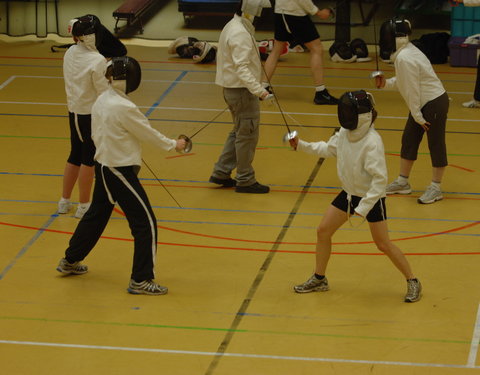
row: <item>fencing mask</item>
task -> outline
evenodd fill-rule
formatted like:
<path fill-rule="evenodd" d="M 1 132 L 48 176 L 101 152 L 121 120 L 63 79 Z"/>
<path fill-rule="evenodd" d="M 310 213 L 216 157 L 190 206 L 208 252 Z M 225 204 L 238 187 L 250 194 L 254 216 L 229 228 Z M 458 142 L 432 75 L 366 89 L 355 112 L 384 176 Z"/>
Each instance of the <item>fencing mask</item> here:
<path fill-rule="evenodd" d="M 338 107 L 338 118 L 341 126 L 346 129 L 351 130 L 355 130 L 359 124 L 359 116 L 363 114 L 372 112 L 374 109 L 374 100 L 372 95 L 363 90 L 347 92 L 340 97 Z"/>
<path fill-rule="evenodd" d="M 90 50 L 97 51 L 105 57 L 108 58 L 121 56 L 125 56 L 127 54 L 127 50 L 124 44 L 117 38 L 100 22 L 99 18 L 94 15 L 90 14 L 70 20 L 68 27 L 68 32 L 82 42 Z"/>
<path fill-rule="evenodd" d="M 68 27 L 68 32 L 79 40 L 90 50 L 97 51 L 97 46 L 100 41 L 96 34 L 98 33 L 101 24 L 97 16 L 91 15 L 87 15 L 70 20 Z"/>
<path fill-rule="evenodd" d="M 107 76 L 112 76 L 112 86 L 117 89 L 127 94 L 136 90 L 141 82 L 141 69 L 139 63 L 134 58 L 126 56 L 121 57 L 115 57 L 109 61 L 107 69 Z"/>
<path fill-rule="evenodd" d="M 380 57 L 384 60 L 390 60 L 391 55 L 395 53 L 397 50 L 408 42 L 408 37 L 411 33 L 411 23 L 407 20 L 403 20 L 394 18 L 384 22 L 381 26 L 380 31 L 379 43 L 380 49 Z"/>
<path fill-rule="evenodd" d="M 352 50 L 348 44 L 349 43 L 339 41 L 335 41 L 329 49 L 329 53 L 332 61 L 335 62 L 341 62 L 350 63 L 356 61 L 356 57 L 352 52 Z"/>
<path fill-rule="evenodd" d="M 369 57 L 369 53 L 368 48 L 366 43 L 363 39 L 357 38 L 350 42 L 350 47 L 353 55 L 356 56 L 356 61 L 359 62 L 367 62 L 373 60 Z"/>

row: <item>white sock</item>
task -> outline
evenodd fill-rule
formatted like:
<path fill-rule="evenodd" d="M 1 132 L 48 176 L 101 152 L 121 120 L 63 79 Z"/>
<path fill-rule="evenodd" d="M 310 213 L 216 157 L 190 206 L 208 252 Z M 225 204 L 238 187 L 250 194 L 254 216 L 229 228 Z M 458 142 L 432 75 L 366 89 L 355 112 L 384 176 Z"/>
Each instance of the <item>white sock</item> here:
<path fill-rule="evenodd" d="M 84 209 L 84 208 L 88 208 L 90 206 L 90 202 L 86 202 L 88 203 L 79 203 L 79 206 L 77 207 Z"/>
<path fill-rule="evenodd" d="M 404 185 L 408 184 L 408 177 L 405 177 L 400 175 L 397 177 L 397 181 L 402 185 Z"/>
<path fill-rule="evenodd" d="M 318 85 L 320 86 L 316 86 L 315 89 L 316 92 L 322 91 L 326 89 L 325 85 Z"/>
<path fill-rule="evenodd" d="M 431 184 L 431 186 L 435 188 L 435 189 L 440 191 L 441 189 L 441 183 L 432 181 Z"/>
<path fill-rule="evenodd" d="M 71 200 L 63 197 L 62 197 L 59 202 L 60 203 L 69 203 L 70 201 Z"/>

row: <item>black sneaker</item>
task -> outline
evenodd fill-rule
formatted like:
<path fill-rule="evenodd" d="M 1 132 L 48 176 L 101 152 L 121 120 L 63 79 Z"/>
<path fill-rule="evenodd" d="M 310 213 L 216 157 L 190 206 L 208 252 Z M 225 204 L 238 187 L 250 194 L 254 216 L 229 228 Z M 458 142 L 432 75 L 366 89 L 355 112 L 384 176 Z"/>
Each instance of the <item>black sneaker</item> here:
<path fill-rule="evenodd" d="M 235 192 L 240 193 L 246 193 L 261 194 L 268 193 L 270 189 L 269 187 L 265 185 L 261 185 L 260 183 L 256 182 L 254 184 L 246 186 L 236 186 Z"/>
<path fill-rule="evenodd" d="M 330 105 L 337 105 L 339 101 L 340 100 L 330 95 L 327 89 L 322 90 L 324 91 L 316 91 L 314 99 L 314 103 L 318 105 L 325 105 L 323 104 Z"/>
<path fill-rule="evenodd" d="M 236 186 L 236 180 L 232 179 L 233 178 L 222 179 L 212 176 L 209 178 L 209 182 L 224 186 L 225 187 L 232 187 Z"/>

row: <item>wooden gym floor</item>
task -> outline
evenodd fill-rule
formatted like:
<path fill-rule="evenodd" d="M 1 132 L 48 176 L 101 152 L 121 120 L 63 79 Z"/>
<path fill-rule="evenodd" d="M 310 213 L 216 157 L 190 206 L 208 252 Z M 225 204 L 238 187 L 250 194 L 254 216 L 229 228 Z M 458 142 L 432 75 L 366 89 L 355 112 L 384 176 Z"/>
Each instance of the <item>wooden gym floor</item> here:
<path fill-rule="evenodd" d="M 402 303 L 406 285 L 400 273 L 372 245 L 367 225 L 343 227 L 334 237 L 333 254 L 328 272 L 332 291 L 298 296 L 291 287 L 309 277 L 313 268 L 316 224 L 339 189 L 335 160 L 320 161 L 310 155 L 292 152 L 281 141 L 287 129 L 277 106 L 262 107 L 261 135 L 254 163 L 258 180 L 272 187 L 268 195 L 237 194 L 231 189 L 220 189 L 207 182 L 231 125 L 230 113 L 226 112 L 220 89 L 213 84 L 215 65 L 197 65 L 166 55 L 166 48 L 129 46 L 129 54 L 141 61 L 144 82 L 132 96 L 157 129 L 169 136 L 191 135 L 219 114 L 215 121 L 194 137 L 194 147 L 190 155 L 170 154 L 145 146 L 143 159 L 180 204 L 176 204 L 146 167 L 139 173 L 157 215 L 159 232 L 156 280 L 170 288 L 169 295 L 157 297 L 129 295 L 126 291 L 132 259 L 132 243 L 128 226 L 120 211 L 115 212 L 100 242 L 85 261 L 91 269 L 87 275 L 63 278 L 55 269 L 78 222 L 72 215 L 56 215 L 56 204 L 60 197 L 63 168 L 69 150 L 67 112 L 62 75 L 62 53 L 52 54 L 47 42 L 0 43 L 0 232 L 2 247 L 0 254 L 0 351 L 2 374 L 172 374 L 177 375 L 296 374 L 458 375 L 479 374 L 480 303 L 479 179 L 480 110 L 461 108 L 461 103 L 472 97 L 475 69 L 434 66 L 452 99 L 446 136 L 450 163 L 443 184 L 444 200 L 432 205 L 418 205 L 416 199 L 430 182 L 431 168 L 425 141 L 411 177 L 412 195 L 387 198 L 390 234 L 405 253 L 424 286 L 424 298 L 416 304 Z M 287 123 L 306 140 L 328 139 L 338 125 L 335 106 L 314 106 L 307 54 L 290 54 L 280 63 L 273 81 Z M 390 180 L 398 174 L 400 138 L 408 110 L 398 93 L 373 90 L 367 78 L 375 63 L 335 64 L 325 61 L 326 84 L 337 97 L 347 90 L 365 88 L 374 92 L 380 117 L 375 124 L 385 143 Z M 393 68 L 380 62 L 380 67 L 391 77 Z"/>

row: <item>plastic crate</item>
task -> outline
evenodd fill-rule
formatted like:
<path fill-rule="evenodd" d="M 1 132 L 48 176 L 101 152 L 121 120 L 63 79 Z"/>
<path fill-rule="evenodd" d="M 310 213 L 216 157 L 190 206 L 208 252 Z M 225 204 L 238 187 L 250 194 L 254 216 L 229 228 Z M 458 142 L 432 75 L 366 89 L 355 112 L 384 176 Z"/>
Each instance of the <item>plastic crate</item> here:
<path fill-rule="evenodd" d="M 465 37 L 476 34 L 480 34 L 480 7 L 465 7 L 462 3 L 457 6 L 452 7 L 451 18 L 451 35 L 456 37 L 457 36 L 461 36 Z"/>
<path fill-rule="evenodd" d="M 471 67 L 477 67 L 477 63 L 480 53 L 480 45 L 476 44 L 464 44 L 465 37 L 451 37 L 448 44 L 450 53 L 450 66 Z"/>

